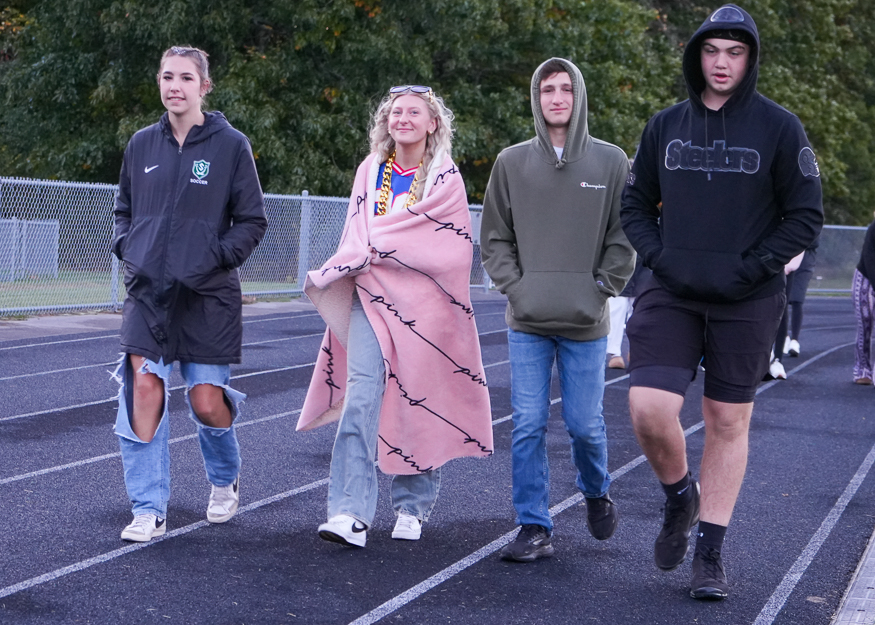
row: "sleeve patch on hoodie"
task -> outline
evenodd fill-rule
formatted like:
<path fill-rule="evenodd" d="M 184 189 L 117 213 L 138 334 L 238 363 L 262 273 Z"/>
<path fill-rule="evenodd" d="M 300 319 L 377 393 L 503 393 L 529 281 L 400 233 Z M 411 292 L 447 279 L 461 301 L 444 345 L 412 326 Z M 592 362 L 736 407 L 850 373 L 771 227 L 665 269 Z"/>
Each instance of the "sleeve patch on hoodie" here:
<path fill-rule="evenodd" d="M 804 147 L 800 152 L 798 158 L 798 163 L 802 174 L 805 176 L 820 177 L 820 172 L 816 157 L 812 149 L 808 147 Z"/>

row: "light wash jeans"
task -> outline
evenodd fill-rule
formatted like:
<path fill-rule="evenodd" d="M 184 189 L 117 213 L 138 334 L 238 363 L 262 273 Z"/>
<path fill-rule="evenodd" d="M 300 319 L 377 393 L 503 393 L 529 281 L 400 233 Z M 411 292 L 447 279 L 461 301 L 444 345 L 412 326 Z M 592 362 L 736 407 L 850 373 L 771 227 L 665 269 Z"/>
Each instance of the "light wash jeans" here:
<path fill-rule="evenodd" d="M 143 368 L 163 380 L 165 392 L 163 415 L 152 441 L 147 443 L 138 438 L 131 427 L 130 418 L 133 402 L 132 364 L 128 355 L 124 354 L 115 375 L 120 384 L 119 406 L 114 430 L 119 439 L 126 487 L 134 515 L 152 513 L 163 519 L 167 517 L 167 506 L 170 494 L 169 420 L 168 415 L 169 393 L 169 380 L 173 364 L 156 363 L 147 359 Z M 226 428 L 215 428 L 204 425 L 191 409 L 187 391 L 198 384 L 209 384 L 223 388 L 227 403 L 231 407 L 232 419 L 237 420 L 240 405 L 247 396 L 229 387 L 231 366 L 180 362 L 180 371 L 187 385 L 186 394 L 190 415 L 198 427 L 198 437 L 208 480 L 212 485 L 223 486 L 231 484 L 238 476 L 241 464 L 239 446 L 234 427 Z"/>
<path fill-rule="evenodd" d="M 604 364 L 607 338 L 590 341 L 576 341 L 558 336 L 542 336 L 508 329 L 509 358 L 511 366 L 511 399 L 513 411 L 512 453 L 513 499 L 518 524 L 537 524 L 552 530 L 553 525 L 549 513 L 549 468 L 546 446 L 546 436 L 550 405 L 550 391 L 553 362 L 557 362 L 562 400 L 562 417 L 571 441 L 572 459 L 578 471 L 576 483 L 581 492 L 588 498 L 597 498 L 607 494 L 610 484 L 610 476 L 607 469 L 607 444 L 602 407 L 605 375 Z"/>
<path fill-rule="evenodd" d="M 385 387 L 385 367 L 380 347 L 372 327 L 357 296 L 353 297 L 347 349 L 347 389 L 332 454 L 328 493 L 328 518 L 344 513 L 371 527 L 375 516 L 378 493 L 377 473 L 374 461 L 378 439 L 379 416 Z M 440 487 L 440 468 L 425 473 L 393 476 L 391 491 L 393 507 L 396 513 L 404 512 L 417 518 L 423 522 L 427 521 L 436 501 Z"/>

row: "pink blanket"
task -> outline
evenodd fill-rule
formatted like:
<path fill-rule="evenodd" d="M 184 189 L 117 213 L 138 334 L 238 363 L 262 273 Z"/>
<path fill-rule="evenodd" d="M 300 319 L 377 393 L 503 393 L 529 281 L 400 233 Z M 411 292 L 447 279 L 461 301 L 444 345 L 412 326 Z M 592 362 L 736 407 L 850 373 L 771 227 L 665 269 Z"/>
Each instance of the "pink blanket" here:
<path fill-rule="evenodd" d="M 310 272 L 305 290 L 328 325 L 298 425 L 297 430 L 311 429 L 340 418 L 346 379 L 346 350 L 352 295 L 355 288 L 379 342 L 386 367 L 387 383 L 379 421 L 378 463 L 383 473 L 411 474 L 436 468 L 453 458 L 465 456 L 488 456 L 493 450 L 490 403 L 469 291 L 472 245 L 466 190 L 457 168 L 450 158 L 436 159 L 422 187 L 424 198 L 408 209 L 374 217 L 374 206 L 379 163 L 372 153 L 357 170 L 344 230 L 337 252 L 320 270 Z"/>

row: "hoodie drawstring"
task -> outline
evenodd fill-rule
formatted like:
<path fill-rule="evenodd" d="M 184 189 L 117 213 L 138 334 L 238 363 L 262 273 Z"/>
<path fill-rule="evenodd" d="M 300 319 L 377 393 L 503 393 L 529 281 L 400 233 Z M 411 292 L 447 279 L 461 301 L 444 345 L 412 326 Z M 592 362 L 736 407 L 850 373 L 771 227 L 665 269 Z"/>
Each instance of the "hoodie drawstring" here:
<path fill-rule="evenodd" d="M 708 109 L 706 105 L 705 110 L 705 145 L 704 147 L 707 154 L 708 144 Z M 711 182 L 711 173 L 709 168 L 707 171 L 707 180 Z"/>

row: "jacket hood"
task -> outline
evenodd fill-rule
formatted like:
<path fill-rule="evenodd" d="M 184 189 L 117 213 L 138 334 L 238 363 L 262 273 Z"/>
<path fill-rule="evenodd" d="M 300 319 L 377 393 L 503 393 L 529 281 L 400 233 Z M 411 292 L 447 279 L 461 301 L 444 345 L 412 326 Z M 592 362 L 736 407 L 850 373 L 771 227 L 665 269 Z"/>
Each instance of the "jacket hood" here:
<path fill-rule="evenodd" d="M 558 169 L 563 168 L 566 163 L 578 160 L 584 156 L 591 144 L 587 120 L 588 110 L 585 84 L 582 74 L 578 68 L 568 60 L 554 57 L 541 64 L 534 73 L 531 84 L 531 100 L 536 136 L 534 143 L 535 149 Z M 540 84 L 542 80 L 549 77 L 544 71 L 545 64 L 555 61 L 564 66 L 572 81 L 574 100 L 566 141 L 561 159 L 557 157 L 549 136 L 546 123 L 540 103 Z"/>
<path fill-rule="evenodd" d="M 203 141 L 212 135 L 226 128 L 231 128 L 230 124 L 221 112 L 204 112 L 204 124 L 193 126 L 185 140 L 185 145 L 192 145 Z M 175 141 L 169 119 L 169 113 L 165 112 L 160 119 L 159 124 L 164 134 Z"/>
<path fill-rule="evenodd" d="M 683 60 L 683 72 L 691 102 L 700 110 L 705 108 L 701 97 L 706 85 L 705 79 L 701 69 L 701 58 L 700 54 L 702 42 L 713 35 L 709 34 L 718 31 L 734 30 L 746 33 L 743 40 L 751 46 L 747 72 L 741 83 L 724 106 L 727 111 L 740 106 L 750 100 L 755 95 L 758 76 L 759 52 L 760 42 L 756 25 L 753 19 L 745 10 L 734 4 L 726 4 L 714 11 L 702 24 L 692 37 L 685 48 Z"/>

